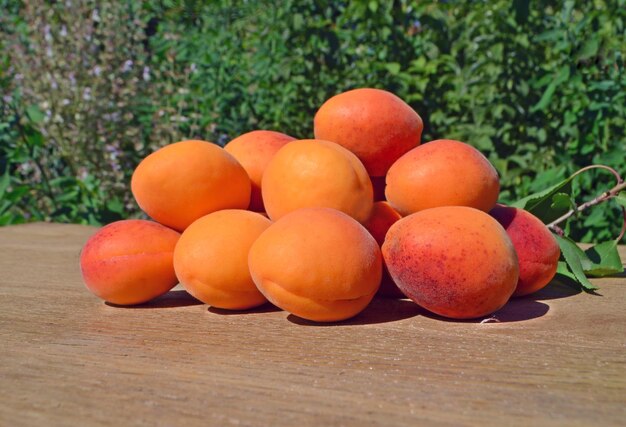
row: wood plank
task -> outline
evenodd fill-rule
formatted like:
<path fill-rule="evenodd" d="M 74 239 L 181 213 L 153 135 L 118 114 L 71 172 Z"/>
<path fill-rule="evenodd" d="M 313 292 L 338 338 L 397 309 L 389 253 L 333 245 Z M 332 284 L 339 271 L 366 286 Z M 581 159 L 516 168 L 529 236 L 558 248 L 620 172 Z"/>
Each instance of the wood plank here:
<path fill-rule="evenodd" d="M 624 425 L 626 407 L 626 276 L 593 280 L 601 288 L 597 295 L 577 293 L 556 282 L 535 296 L 514 300 L 497 314 L 500 323 L 454 322 L 431 316 L 407 300 L 377 300 L 357 318 L 338 324 L 321 325 L 305 322 L 269 306 L 245 313 L 230 314 L 201 305 L 179 288 L 148 305 L 122 309 L 104 304 L 84 289 L 77 264 L 80 248 L 95 228 L 74 225 L 32 224 L 0 228 L 0 426 L 60 425 L 103 426 L 114 425 L 206 425 L 273 426 L 312 425 L 380 426 L 429 424 L 438 426 L 479 425 Z"/>

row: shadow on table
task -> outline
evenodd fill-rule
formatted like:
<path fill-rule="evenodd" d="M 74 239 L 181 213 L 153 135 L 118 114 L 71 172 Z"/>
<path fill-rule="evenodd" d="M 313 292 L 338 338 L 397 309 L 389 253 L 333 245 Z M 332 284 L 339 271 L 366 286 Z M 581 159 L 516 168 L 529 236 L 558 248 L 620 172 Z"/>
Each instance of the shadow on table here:
<path fill-rule="evenodd" d="M 167 308 L 171 308 L 191 306 L 204 304 L 196 299 L 184 290 L 172 290 L 163 295 L 143 304 L 133 305 L 119 305 L 107 302 L 105 302 L 106 305 L 117 308 L 134 309 L 144 309 Z"/>
<path fill-rule="evenodd" d="M 420 307 L 410 300 L 403 299 L 381 298 L 374 298 L 372 301 L 361 313 L 354 317 L 341 322 L 315 322 L 306 320 L 291 314 L 286 318 L 291 322 L 299 325 L 324 327 L 327 326 L 346 326 L 387 323 L 402 320 L 416 316 L 421 313 Z"/>
<path fill-rule="evenodd" d="M 419 313 L 425 317 L 445 322 L 460 323 L 505 323 L 525 321 L 541 317 L 548 313 L 549 307 L 547 304 L 526 298 L 518 298 L 509 300 L 506 305 L 496 312 L 491 315 L 473 319 L 457 319 L 447 318 L 428 311 L 424 309 Z"/>
<path fill-rule="evenodd" d="M 209 307 L 208 311 L 212 313 L 226 316 L 231 315 L 236 315 L 259 314 L 275 312 L 282 310 L 270 303 L 267 303 L 257 307 L 251 309 L 243 310 L 234 310 L 222 309 L 215 307 Z"/>
<path fill-rule="evenodd" d="M 529 298 L 537 301 L 557 299 L 570 297 L 581 293 L 581 289 L 577 288 L 575 284 L 572 286 L 567 284 L 572 281 L 566 277 L 558 274 L 546 287 L 532 294 L 521 298 Z"/>

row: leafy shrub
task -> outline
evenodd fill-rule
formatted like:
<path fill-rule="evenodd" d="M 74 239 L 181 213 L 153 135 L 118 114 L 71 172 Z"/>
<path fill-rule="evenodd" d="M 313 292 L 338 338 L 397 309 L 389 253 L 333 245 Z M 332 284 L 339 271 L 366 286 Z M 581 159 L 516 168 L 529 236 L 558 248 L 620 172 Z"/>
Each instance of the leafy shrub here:
<path fill-rule="evenodd" d="M 185 137 L 199 137 L 223 144 L 240 133 L 258 128 L 277 129 L 297 137 L 312 136 L 312 116 L 324 100 L 341 91 L 361 86 L 384 87 L 408 101 L 425 119 L 424 139 L 453 138 L 471 143 L 486 154 L 502 174 L 502 201 L 510 202 L 545 187 L 592 163 L 605 163 L 624 172 L 626 76 L 624 72 L 626 0 L 596 0 L 592 2 L 503 0 L 470 2 L 363 1 L 298 0 L 270 1 L 221 0 L 212 2 L 155 0 L 147 2 L 98 2 L 112 13 L 95 27 L 89 18 L 95 3 L 80 0 L 80 12 L 73 12 L 60 2 L 48 7 L 41 1 L 14 9 L 31 30 L 17 30 L 19 41 L 45 57 L 29 63 L 32 77 L 56 76 L 67 85 L 69 71 L 78 63 L 64 65 L 46 57 L 46 24 L 57 35 L 69 19 L 83 23 L 67 36 L 77 38 L 59 49 L 76 51 L 86 30 L 96 32 L 92 48 L 113 45 L 106 60 L 94 53 L 84 55 L 88 65 L 79 77 L 102 96 L 95 102 L 77 104 L 73 112 L 86 110 L 85 117 L 62 116 L 65 124 L 53 132 L 48 121 L 32 124 L 33 131 L 40 131 L 46 148 L 39 160 L 43 167 L 53 167 L 57 176 L 78 176 L 69 164 L 85 168 L 102 193 L 93 195 L 93 221 L 110 221 L 109 193 L 119 200 L 117 215 L 137 214 L 125 191 L 132 166 L 153 147 Z M 578 240 L 604 239 L 618 232 L 617 211 L 599 208 L 580 223 L 570 225 L 570 234 Z M 32 104 L 61 103 L 67 95 L 12 78 L 24 92 L 17 105 L 22 111 Z M 611 176 L 594 172 L 581 177 L 576 192 L 593 195 L 609 184 Z M 40 207 L 46 219 L 82 221 L 86 213 L 80 208 L 60 217 L 53 208 Z M 114 171 L 103 158 L 110 143 L 115 148 L 122 172 Z M 115 77 L 107 83 L 87 72 L 98 64 Z M 108 94 L 113 85 L 121 87 L 122 106 L 117 108 Z M 100 112 L 116 113 L 128 118 L 114 123 L 103 121 Z M 29 178 L 12 168 L 12 180 L 26 182 Z M 130 71 L 121 71 L 129 57 L 134 61 Z M 79 199 L 70 197 L 65 205 L 84 203 Z M 17 60 L 13 76 L 24 73 Z M 148 66 L 150 80 L 142 78 Z M 97 138 L 88 137 L 97 128 Z M 63 139 L 60 132 L 73 136 Z"/>

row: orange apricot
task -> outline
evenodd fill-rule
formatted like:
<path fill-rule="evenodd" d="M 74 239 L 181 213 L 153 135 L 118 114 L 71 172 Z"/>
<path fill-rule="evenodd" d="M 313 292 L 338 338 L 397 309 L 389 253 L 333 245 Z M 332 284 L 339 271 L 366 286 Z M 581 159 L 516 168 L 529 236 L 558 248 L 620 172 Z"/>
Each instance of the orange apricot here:
<path fill-rule="evenodd" d="M 264 130 L 258 130 L 246 133 L 232 140 L 225 146 L 225 150 L 238 160 L 249 175 L 252 185 L 251 199 L 249 209 L 258 212 L 264 212 L 264 207 L 261 190 L 262 177 L 266 167 L 271 159 L 280 148 L 289 142 L 295 140 L 295 138 L 279 132 Z"/>
<path fill-rule="evenodd" d="M 560 253 L 560 249 L 557 240 L 541 220 L 526 210 L 501 205 L 497 205 L 489 213 L 504 227 L 514 246 L 518 257 L 520 269 L 519 279 L 513 296 L 524 296 L 540 290 L 548 284 L 556 274 Z"/>
<path fill-rule="evenodd" d="M 82 250 L 80 257 L 80 264 L 83 280 L 87 288 L 98 297 L 108 302 L 120 305 L 131 305 L 144 303 L 167 292 L 177 284 L 173 263 L 174 248 L 179 238 L 179 233 L 152 221 L 138 220 L 123 220 L 106 225 L 89 238 Z"/>
<path fill-rule="evenodd" d="M 295 315 L 305 319 L 322 322 L 340 321 L 356 315 L 368 305 L 379 287 L 382 271 L 382 259 L 379 247 L 374 239 L 361 224 L 342 212 L 327 208 L 303 208 L 287 214 L 264 231 L 252 246 L 249 256 L 249 266 L 252 277 L 258 288 L 271 303 Z"/>
<path fill-rule="evenodd" d="M 396 222 L 402 218 L 387 202 L 382 201 L 374 203 L 370 217 L 363 225 L 375 239 L 380 247 L 384 242 L 386 234 L 391 226 Z M 390 275 L 384 262 L 383 263 L 383 273 L 380 287 L 378 291 L 377 295 L 385 297 L 396 298 L 404 298 L 405 296 L 394 283 Z"/>
<path fill-rule="evenodd" d="M 192 223 L 183 233 L 174 251 L 174 267 L 178 278 L 185 289 L 198 300 L 215 307 L 225 309 L 242 310 L 258 306 L 268 302 L 257 289 L 250 275 L 248 267 L 248 253 L 252 244 L 264 230 L 270 226 L 271 221 L 260 214 L 243 210 L 222 210 L 205 216 Z"/>
<path fill-rule="evenodd" d="M 519 267 L 516 252 L 507 234 L 500 224 L 488 214 L 474 208 L 459 206 L 448 206 L 424 210 L 408 216 L 395 223 L 389 230 L 382 248 L 383 256 L 393 280 L 404 294 L 424 308 L 442 316 L 458 319 L 476 318 L 493 313 L 507 302 L 515 289 L 519 274 Z"/>
<path fill-rule="evenodd" d="M 371 176 L 384 176 L 391 165 L 406 152 L 419 145 L 423 128 L 422 118 L 410 106 L 397 96 L 384 90 L 369 88 L 360 88 L 341 93 L 330 98 L 320 107 L 314 118 L 314 132 L 315 138 L 336 142 L 354 153 L 363 163 Z"/>
<path fill-rule="evenodd" d="M 339 145 L 332 142 L 320 140 L 296 140 L 282 147 L 275 155 L 266 168 L 262 182 L 262 194 L 266 210 L 270 218 L 275 221 L 288 213 L 300 208 L 309 207 L 325 207 L 337 209 L 351 216 L 361 223 L 368 219 L 373 203 L 373 192 L 371 182 L 363 165 L 355 155 Z"/>
<path fill-rule="evenodd" d="M 131 185 L 132 192 L 140 208 L 155 220 L 162 224 L 181 231 L 197 219 L 209 213 L 223 209 L 246 209 L 250 203 L 251 183 L 245 170 L 236 159 L 220 147 L 205 141 L 189 140 L 168 145 L 147 156 L 137 167 L 132 176 Z"/>
<path fill-rule="evenodd" d="M 410 151 L 396 161 L 390 169 L 386 178 L 386 198 L 395 209 L 403 216 L 426 209 L 443 206 L 468 206 L 487 212 L 495 205 L 499 194 L 499 180 L 497 172 L 488 160 L 476 149 L 468 144 L 452 140 L 436 140 L 422 145 Z"/>

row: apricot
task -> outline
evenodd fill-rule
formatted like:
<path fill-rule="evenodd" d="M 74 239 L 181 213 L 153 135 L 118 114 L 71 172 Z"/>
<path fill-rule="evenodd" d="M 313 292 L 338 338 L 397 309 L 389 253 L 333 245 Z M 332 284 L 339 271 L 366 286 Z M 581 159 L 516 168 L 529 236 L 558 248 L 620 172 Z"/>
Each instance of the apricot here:
<path fill-rule="evenodd" d="M 385 195 L 390 204 L 403 216 L 426 209 L 443 206 L 463 206 L 472 207 L 487 212 L 495 205 L 499 194 L 499 180 L 497 172 L 488 160 L 476 149 L 470 145 L 455 140 L 436 140 L 422 145 L 408 152 L 394 163 L 387 174 Z"/>
<path fill-rule="evenodd" d="M 382 271 L 382 259 L 379 247 L 374 239 L 361 224 L 342 212 L 327 208 L 303 208 L 287 214 L 265 230 L 252 246 L 249 256 L 249 266 L 252 277 L 259 290 L 275 305 L 301 318 L 321 322 L 340 321 L 356 315 L 368 305 L 379 287 Z"/>
<path fill-rule="evenodd" d="M 246 209 L 250 203 L 251 183 L 245 170 L 236 159 L 220 147 L 205 141 L 189 140 L 168 145 L 147 156 L 137 167 L 132 176 L 131 185 L 132 192 L 140 208 L 155 220 L 162 224 L 181 231 L 197 219 L 207 214 L 222 209 L 236 208 Z"/>
<path fill-rule="evenodd" d="M 517 286 L 513 296 L 524 296 L 540 290 L 548 284 L 556 274 L 560 253 L 560 249 L 557 240 L 541 220 L 528 211 L 499 204 L 489 212 L 504 228 L 512 242 L 518 256 L 520 271 Z"/>
<path fill-rule="evenodd" d="M 248 253 L 252 244 L 264 230 L 270 226 L 271 221 L 260 214 L 243 210 L 222 210 L 205 216 L 192 223 L 183 233 L 174 251 L 174 267 L 178 278 L 185 289 L 198 300 L 215 307 L 224 309 L 243 310 L 264 304 L 268 301 L 257 289 L 250 275 L 248 267 Z"/>
<path fill-rule="evenodd" d="M 264 212 L 265 210 L 262 197 L 261 188 L 262 177 L 266 167 L 271 159 L 280 148 L 289 142 L 295 140 L 295 138 L 279 132 L 264 130 L 258 130 L 246 133 L 232 140 L 225 146 L 225 150 L 238 160 L 247 172 L 252 184 L 251 197 L 249 209 L 253 211 Z"/>
<path fill-rule="evenodd" d="M 374 203 L 370 217 L 363 225 L 375 239 L 380 247 L 384 242 L 386 234 L 391 226 L 396 222 L 402 218 L 387 202 L 382 201 Z M 393 281 L 383 261 L 383 273 L 380 287 L 377 294 L 384 297 L 399 298 L 404 298 L 405 296 L 398 288 Z"/>
<path fill-rule="evenodd" d="M 106 225 L 89 238 L 82 250 L 80 257 L 80 266 L 83 280 L 87 288 L 98 297 L 108 302 L 120 305 L 131 305 L 144 303 L 167 292 L 177 284 L 173 263 L 174 248 L 180 236 L 177 232 L 152 221 L 140 220 L 123 220 Z"/>
<path fill-rule="evenodd" d="M 506 303 L 514 291 L 518 280 L 519 268 L 516 252 L 506 232 L 498 222 L 486 213 L 470 207 L 453 206 L 427 209 L 408 216 L 395 223 L 389 230 L 382 248 L 383 256 L 393 280 L 404 294 L 427 310 L 445 317 L 460 319 L 476 318 L 493 313 Z"/>
<path fill-rule="evenodd" d="M 363 163 L 370 176 L 384 176 L 391 165 L 406 152 L 419 145 L 423 128 L 422 118 L 412 108 L 397 96 L 384 90 L 369 88 L 360 88 L 336 95 L 326 101 L 317 112 L 314 118 L 314 132 L 315 138 L 336 142 L 354 153 Z"/>
<path fill-rule="evenodd" d="M 373 192 L 371 182 L 363 165 L 354 154 L 339 145 L 332 142 L 320 140 L 296 140 L 282 147 L 275 155 L 266 168 L 262 182 L 262 194 L 266 210 L 270 218 L 275 221 L 288 213 L 300 208 L 309 207 L 325 207 L 337 209 L 351 216 L 361 223 L 368 219 L 373 205 Z"/>

